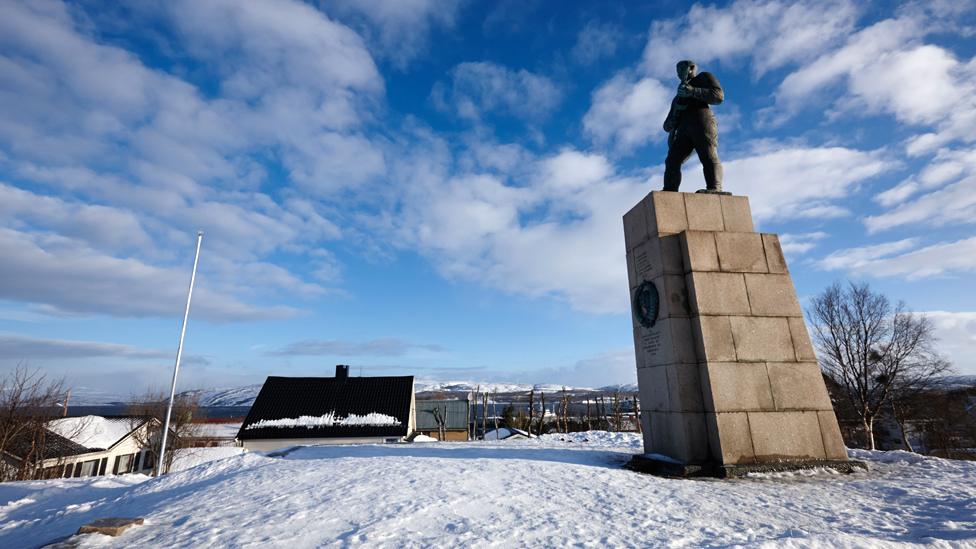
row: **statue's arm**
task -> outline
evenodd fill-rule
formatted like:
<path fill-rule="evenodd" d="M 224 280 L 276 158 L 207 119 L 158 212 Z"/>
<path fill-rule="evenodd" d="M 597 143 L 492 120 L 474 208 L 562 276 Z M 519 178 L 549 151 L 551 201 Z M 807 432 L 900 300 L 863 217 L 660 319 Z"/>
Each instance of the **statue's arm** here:
<path fill-rule="evenodd" d="M 669 133 L 674 130 L 677 124 L 677 120 L 676 105 L 677 98 L 673 98 L 669 112 L 664 122 L 663 127 L 664 131 Z"/>
<path fill-rule="evenodd" d="M 721 104 L 724 100 L 724 92 L 718 80 L 710 72 L 703 72 L 700 76 L 700 85 L 692 88 L 691 93 L 692 97 L 703 102 L 714 105 Z"/>

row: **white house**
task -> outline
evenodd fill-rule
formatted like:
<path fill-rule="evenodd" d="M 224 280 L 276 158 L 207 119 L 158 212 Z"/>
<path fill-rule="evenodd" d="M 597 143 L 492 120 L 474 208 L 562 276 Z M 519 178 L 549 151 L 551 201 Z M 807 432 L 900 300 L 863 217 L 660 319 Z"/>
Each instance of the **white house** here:
<path fill-rule="evenodd" d="M 60 478 L 96 476 L 137 472 L 150 474 L 154 466 L 152 455 L 140 442 L 148 439 L 146 433 L 152 420 L 127 417 L 80 416 L 53 420 L 48 423 L 45 435 L 41 466 L 44 478 Z M 5 453 L 3 460 L 8 468 L 16 469 L 26 452 L 15 443 Z"/>

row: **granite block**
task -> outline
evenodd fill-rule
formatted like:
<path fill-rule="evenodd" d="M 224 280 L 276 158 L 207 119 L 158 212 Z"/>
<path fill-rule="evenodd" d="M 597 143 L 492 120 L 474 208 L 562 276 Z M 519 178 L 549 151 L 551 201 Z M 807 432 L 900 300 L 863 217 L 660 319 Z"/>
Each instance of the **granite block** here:
<path fill-rule="evenodd" d="M 757 411 L 775 411 L 774 402 L 765 363 L 709 362 L 700 364 L 705 411 L 712 412 Z"/>
<path fill-rule="evenodd" d="M 795 355 L 787 318 L 783 317 L 756 317 L 734 316 L 729 318 L 731 326 L 737 360 L 742 362 L 767 361 L 784 362 L 795 361 Z"/>
<path fill-rule="evenodd" d="M 724 230 L 730 232 L 753 232 L 754 228 L 748 198 L 743 196 L 730 196 L 720 195 L 720 201 L 725 228 Z"/>
<path fill-rule="evenodd" d="M 777 235 L 773 234 L 762 234 L 762 239 L 767 262 L 767 266 L 770 273 L 781 274 L 788 274 L 788 269 L 787 264 Z"/>
<path fill-rule="evenodd" d="M 655 191 L 650 194 L 650 207 L 647 213 L 649 221 L 648 226 L 649 235 L 653 237 L 658 234 L 675 234 L 688 229 L 685 205 L 682 193 L 661 191 Z"/>
<path fill-rule="evenodd" d="M 810 339 L 806 325 L 802 317 L 794 317 L 788 319 L 789 327 L 797 361 L 817 361 L 817 359 L 812 345 Z"/>
<path fill-rule="evenodd" d="M 817 411 L 787 411 L 785 412 L 747 412 L 756 460 L 762 462 L 773 462 L 791 459 L 826 459 L 822 435 Z"/>
<path fill-rule="evenodd" d="M 688 230 L 713 231 L 724 231 L 724 222 L 719 195 L 713 195 L 702 193 L 683 193 L 684 195 L 688 224 Z"/>
<path fill-rule="evenodd" d="M 721 270 L 725 272 L 740 272 L 763 273 L 768 272 L 761 234 L 755 233 L 737 233 L 724 232 L 715 234 L 716 245 Z"/>
<path fill-rule="evenodd" d="M 717 250 L 715 242 L 715 233 L 702 231 L 687 231 L 680 233 L 683 262 L 686 272 L 695 271 L 716 271 L 720 270 Z"/>
<path fill-rule="evenodd" d="M 802 311 L 789 274 L 764 274 L 746 273 L 744 276 L 752 315 L 763 316 L 779 316 L 802 317 Z"/>
<path fill-rule="evenodd" d="M 738 273 L 704 272 L 692 272 L 686 275 L 686 285 L 692 314 L 703 315 L 749 315 L 750 311 L 748 296 L 743 275 Z"/>
<path fill-rule="evenodd" d="M 747 412 L 731 412 L 727 413 L 706 413 L 707 432 L 712 459 L 722 464 L 731 464 L 750 463 L 755 461 L 751 432 Z"/>
<path fill-rule="evenodd" d="M 776 409 L 781 410 L 833 410 L 818 363 L 813 362 L 791 362 L 783 363 L 769 362 L 767 366 L 769 381 Z"/>
<path fill-rule="evenodd" d="M 737 361 L 729 316 L 704 316 L 692 318 L 691 323 L 692 332 L 694 336 L 697 358 L 699 362 L 708 361 L 728 362 Z"/>

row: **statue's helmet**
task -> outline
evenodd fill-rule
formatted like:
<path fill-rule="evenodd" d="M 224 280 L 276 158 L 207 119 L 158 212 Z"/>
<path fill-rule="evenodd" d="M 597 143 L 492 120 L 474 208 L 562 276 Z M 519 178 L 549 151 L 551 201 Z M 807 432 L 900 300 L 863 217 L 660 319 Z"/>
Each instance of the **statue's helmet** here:
<path fill-rule="evenodd" d="M 686 67 L 692 70 L 696 69 L 696 63 L 692 60 L 686 60 L 688 59 L 679 61 L 676 65 L 677 70 L 681 71 L 682 69 Z"/>

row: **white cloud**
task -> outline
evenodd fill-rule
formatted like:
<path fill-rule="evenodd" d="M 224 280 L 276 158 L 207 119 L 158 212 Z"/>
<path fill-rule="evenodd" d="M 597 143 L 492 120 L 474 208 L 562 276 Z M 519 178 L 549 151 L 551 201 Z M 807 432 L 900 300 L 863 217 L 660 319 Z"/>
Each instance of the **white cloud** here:
<path fill-rule="evenodd" d="M 922 224 L 929 227 L 937 227 L 953 224 L 971 224 L 976 222 L 976 175 L 970 175 L 964 179 L 946 186 L 939 190 L 924 195 L 881 214 L 866 217 L 864 223 L 870 233 L 910 224 Z"/>
<path fill-rule="evenodd" d="M 960 374 L 967 375 L 976 375 L 976 331 L 976 312 L 927 311 L 923 313 L 931 319 L 935 327 L 935 334 L 938 338 L 937 349 L 948 356 Z"/>
<path fill-rule="evenodd" d="M 578 34 L 576 42 L 570 52 L 571 57 L 577 62 L 583 65 L 591 65 L 606 57 L 612 57 L 615 53 L 623 32 L 621 29 L 611 24 L 594 21 L 588 21 Z"/>
<path fill-rule="evenodd" d="M 881 206 L 892 207 L 904 202 L 918 193 L 934 189 L 943 188 L 948 184 L 958 182 L 971 176 L 976 176 L 976 150 L 968 150 L 944 149 L 939 151 L 919 172 L 909 177 L 895 186 L 879 194 L 875 199 Z"/>
<path fill-rule="evenodd" d="M 627 309 L 626 272 L 623 249 L 606 244 L 620 241 L 620 215 L 650 190 L 645 181 L 614 176 L 605 157 L 564 148 L 559 154 L 530 160 L 531 174 L 509 184 L 503 177 L 481 173 L 450 175 L 444 160 L 406 163 L 400 167 L 400 181 L 409 191 L 402 208 L 392 219 L 404 245 L 417 247 L 432 260 L 444 276 L 472 280 L 507 292 L 536 297 L 553 297 L 567 301 L 574 309 L 596 313 L 618 313 Z M 437 147 L 401 155 L 410 159 L 438 159 Z"/>
<path fill-rule="evenodd" d="M 131 211 L 107 206 L 66 201 L 59 198 L 35 194 L 0 182 L 0 217 L 5 218 L 8 223 L 39 223 L 80 239 L 95 247 L 105 250 L 131 250 L 151 245 L 151 239 L 136 216 Z"/>
<path fill-rule="evenodd" d="M 906 251 L 916 246 L 918 239 L 911 238 L 875 245 L 851 248 L 835 251 L 818 262 L 819 266 L 828 270 L 840 270 L 861 271 L 868 267 L 878 260 L 888 256 Z"/>
<path fill-rule="evenodd" d="M 182 311 L 190 268 L 159 267 L 131 258 L 123 259 L 100 253 L 79 241 L 57 235 L 31 234 L 0 227 L 0 257 L 9 258 L 0 263 L 0 298 L 42 305 L 44 311 L 55 314 L 66 313 L 105 314 L 123 316 L 163 316 L 178 317 Z M 261 307 L 249 305 L 232 296 L 211 288 L 203 276 L 196 291 L 193 307 L 194 315 L 215 320 L 241 320 L 288 317 L 299 313 L 294 308 L 280 306 Z"/>
<path fill-rule="evenodd" d="M 175 357 L 175 352 L 140 348 L 129 345 L 88 341 L 68 340 L 29 337 L 16 334 L 6 334 L 0 333 L 0 360 L 23 361 L 28 364 L 35 360 L 42 359 L 72 358 L 115 357 L 130 359 L 148 359 L 171 358 Z"/>
<path fill-rule="evenodd" d="M 515 70 L 490 62 L 464 62 L 451 69 L 451 84 L 438 83 L 432 92 L 432 98 L 438 107 L 455 112 L 459 117 L 479 123 L 487 113 L 506 115 L 529 120 L 543 119 L 556 109 L 562 98 L 562 92 L 549 78 L 523 69 Z"/>
<path fill-rule="evenodd" d="M 854 76 L 860 71 L 872 65 L 882 55 L 895 50 L 920 34 L 919 24 L 908 18 L 884 20 L 851 35 L 843 47 L 827 53 L 788 75 L 779 86 L 776 94 L 778 106 L 790 109 L 795 109 L 810 96 L 828 85 L 835 83 L 846 77 Z M 878 88 L 876 92 L 886 94 L 891 91 Z"/>
<path fill-rule="evenodd" d="M 380 57 L 388 59 L 399 69 L 406 69 L 412 61 L 429 49 L 430 35 L 435 28 L 452 28 L 455 24 L 461 4 L 460 0 L 326 0 L 321 3 L 326 12 L 333 13 L 341 17 L 350 17 L 368 22 L 363 30 L 367 37 L 372 49 Z"/>
<path fill-rule="evenodd" d="M 836 251 L 819 261 L 817 265 L 828 270 L 842 270 L 859 274 L 879 277 L 900 276 L 911 280 L 955 273 L 969 273 L 976 270 L 976 238 L 972 238 L 918 247 L 918 239 L 910 238 L 881 244 Z"/>
<path fill-rule="evenodd" d="M 759 220 L 825 217 L 836 217 L 850 214 L 842 200 L 851 195 L 858 185 L 892 168 L 892 163 L 883 157 L 880 151 L 865 152 L 841 147 L 788 147 L 758 151 L 750 156 L 724 161 L 726 188 L 732 192 L 749 196 L 754 216 Z M 685 180 L 701 180 L 700 171 L 685 175 Z"/>
<path fill-rule="evenodd" d="M 583 127 L 586 134 L 596 143 L 611 146 L 621 152 L 628 152 L 637 147 L 652 142 L 662 141 L 666 135 L 662 128 L 663 123 L 668 114 L 673 91 L 652 78 L 635 79 L 622 71 L 604 84 L 593 93 L 590 107 L 583 119 Z"/>
<path fill-rule="evenodd" d="M 797 2 L 739 0 L 724 8 L 694 4 L 684 16 L 674 19 L 656 21 L 652 24 L 643 57 L 643 67 L 651 75 L 661 78 L 674 77 L 676 61 L 683 59 L 694 59 L 703 70 L 717 72 L 708 64 L 716 62 L 731 66 L 741 60 L 749 60 L 756 76 L 791 63 L 811 59 L 851 32 L 857 15 L 855 4 L 847 1 L 821 2 Z"/>
<path fill-rule="evenodd" d="M 545 368 L 530 373 L 532 379 L 539 383 L 550 384 L 564 384 L 568 387 L 575 387 L 598 388 L 621 384 L 633 384 L 637 382 L 636 367 L 636 362 L 633 348 L 608 351 L 595 356 L 582 359 L 570 366 Z"/>
<path fill-rule="evenodd" d="M 861 116 L 868 114 L 889 114 L 904 124 L 933 128 L 906 141 L 906 151 L 914 156 L 926 153 L 955 140 L 971 143 L 975 138 L 971 129 L 976 120 L 976 57 L 964 63 L 945 47 L 922 43 L 926 35 L 951 25 L 945 19 L 951 18 L 950 12 L 926 13 L 909 10 L 901 17 L 883 20 L 851 34 L 845 45 L 792 72 L 782 81 L 776 92 L 776 106 L 765 110 L 765 115 L 775 123 L 781 123 L 810 103 L 822 107 L 822 97 L 831 98 L 825 102 L 833 108 L 832 116 Z"/>
<path fill-rule="evenodd" d="M 779 235 L 779 239 L 783 252 L 789 255 L 800 255 L 804 254 L 817 246 L 817 243 L 828 236 L 827 232 L 819 231 L 804 233 L 784 233 Z"/>
<path fill-rule="evenodd" d="M 249 306 L 239 299 L 242 294 L 260 300 L 254 289 L 308 297 L 330 291 L 264 259 L 272 254 L 307 255 L 340 236 L 340 211 L 317 198 L 365 184 L 386 170 L 382 146 L 366 138 L 361 131 L 381 101 L 385 84 L 358 34 L 301 2 L 235 2 L 207 0 L 167 4 L 168 16 L 151 24 L 174 26 L 180 54 L 218 77 L 215 88 L 203 91 L 179 76 L 145 66 L 140 59 L 118 46 L 100 42 L 80 6 L 70 9 L 57 1 L 6 4 L 0 30 L 0 167 L 24 181 L 0 186 L 5 244 L 23 250 L 23 255 L 8 256 L 5 273 L 37 273 L 36 280 L 5 283 L 8 293 L 50 311 L 142 315 L 165 314 L 161 296 L 147 304 L 126 303 L 109 296 L 86 296 L 96 283 L 92 265 L 116 266 L 120 273 L 108 277 L 147 295 L 172 268 L 175 253 L 199 227 L 206 232 L 202 277 L 207 281 L 203 309 L 214 318 L 254 318 L 295 314 L 290 307 Z M 263 192 L 269 155 L 274 157 L 302 193 L 283 187 L 270 194 Z M 76 280 L 63 271 L 83 257 L 93 260 Z M 44 292 L 43 282 L 62 285 Z"/>
<path fill-rule="evenodd" d="M 357 342 L 342 340 L 306 340 L 292 343 L 276 349 L 270 350 L 266 354 L 275 356 L 403 356 L 413 351 L 422 351 L 438 353 L 445 350 L 442 346 L 434 344 L 419 344 L 395 338 L 381 338 L 363 342 Z"/>
<path fill-rule="evenodd" d="M 614 170 L 605 157 L 597 154 L 588 154 L 567 148 L 554 156 L 548 157 L 541 162 L 539 177 L 541 184 L 551 187 L 557 191 L 562 190 L 572 191 L 597 183 L 609 177 Z"/>

